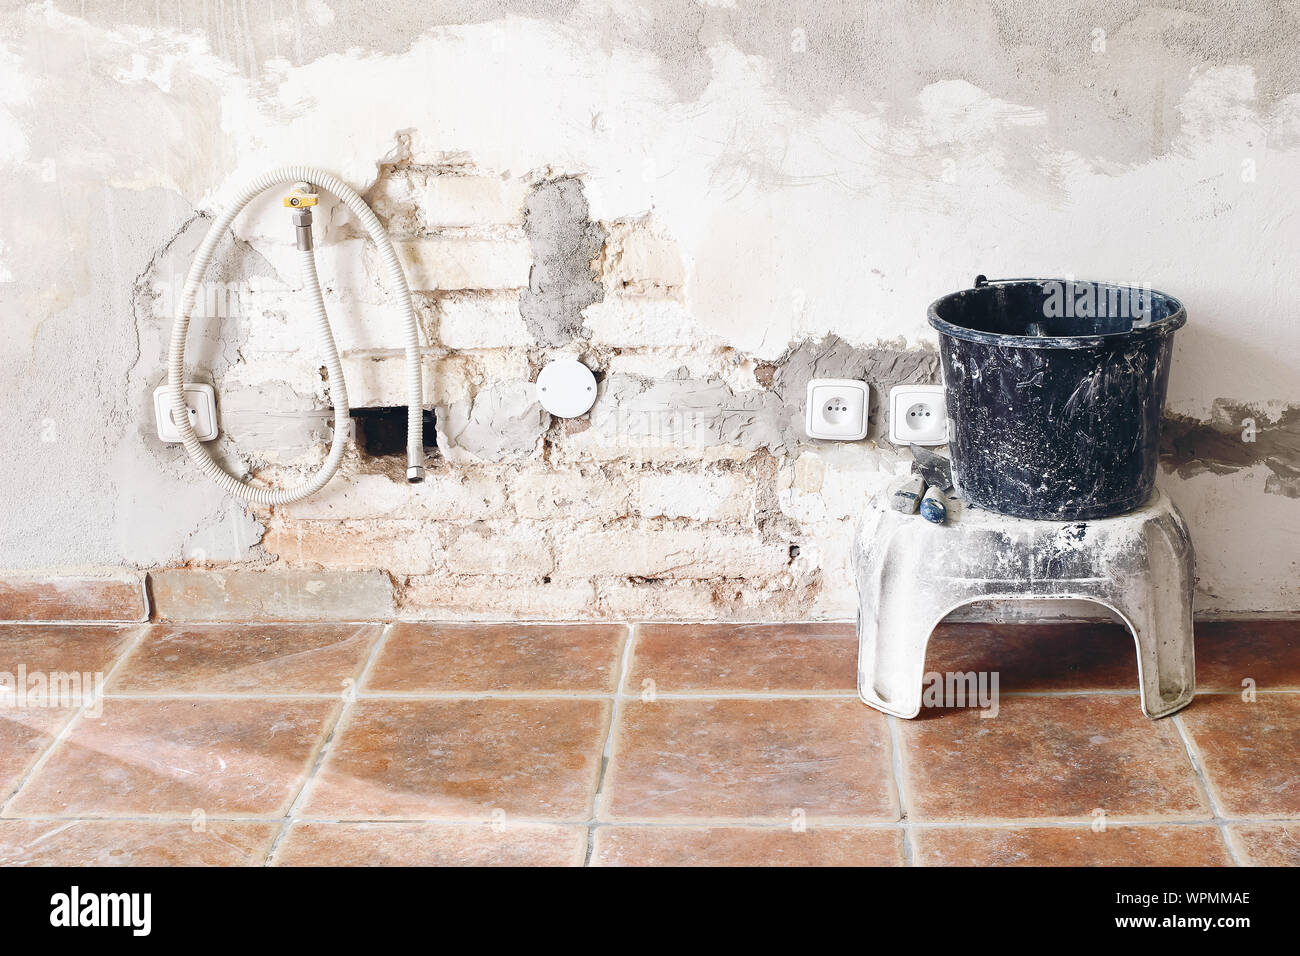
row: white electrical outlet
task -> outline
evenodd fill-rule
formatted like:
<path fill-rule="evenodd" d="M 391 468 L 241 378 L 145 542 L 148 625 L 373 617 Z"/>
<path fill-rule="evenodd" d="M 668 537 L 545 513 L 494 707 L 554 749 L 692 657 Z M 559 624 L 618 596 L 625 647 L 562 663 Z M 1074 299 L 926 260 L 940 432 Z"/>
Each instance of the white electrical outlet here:
<path fill-rule="evenodd" d="M 869 388 L 865 382 L 839 379 L 814 379 L 807 384 L 805 431 L 810 438 L 829 440 L 856 441 L 865 438 L 868 430 Z"/>
<path fill-rule="evenodd" d="M 211 385 L 199 383 L 185 383 L 183 389 L 191 423 L 199 441 L 208 441 L 216 438 L 218 434 L 215 398 L 215 391 Z M 172 403 L 168 386 L 164 384 L 155 389 L 153 395 L 157 433 L 160 440 L 170 443 L 180 443 L 181 438 L 179 430 L 172 420 L 171 413 Z"/>
<path fill-rule="evenodd" d="M 895 385 L 890 392 L 890 442 L 901 445 L 913 444 L 925 446 L 941 445 L 947 442 L 947 420 L 944 387 L 940 385 Z"/>

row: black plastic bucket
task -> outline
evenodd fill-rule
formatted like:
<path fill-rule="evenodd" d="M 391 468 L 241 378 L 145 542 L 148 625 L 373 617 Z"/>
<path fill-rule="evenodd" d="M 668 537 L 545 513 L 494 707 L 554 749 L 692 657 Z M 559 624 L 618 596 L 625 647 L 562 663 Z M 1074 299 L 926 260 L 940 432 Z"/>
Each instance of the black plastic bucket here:
<path fill-rule="evenodd" d="M 1167 387 L 1174 331 L 1186 323 L 1186 311 L 1178 300 L 1147 288 L 1075 280 L 1021 279 L 989 282 L 980 276 L 975 287 L 938 298 L 928 309 L 929 323 L 939 331 L 955 489 L 962 499 L 990 511 L 1027 518 L 1077 520 L 1115 516 L 1142 505 L 1153 492 L 1160 423 Z"/>

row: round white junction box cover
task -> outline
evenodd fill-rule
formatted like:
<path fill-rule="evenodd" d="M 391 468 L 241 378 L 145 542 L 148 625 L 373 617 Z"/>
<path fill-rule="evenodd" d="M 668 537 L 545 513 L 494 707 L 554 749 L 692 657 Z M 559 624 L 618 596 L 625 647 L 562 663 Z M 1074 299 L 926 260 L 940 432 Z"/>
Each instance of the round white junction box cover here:
<path fill-rule="evenodd" d="M 560 359 L 548 363 L 540 372 L 536 381 L 537 399 L 546 411 L 557 417 L 570 418 L 585 414 L 593 405 L 597 396 L 596 380 L 591 370 L 581 362 L 573 359 Z"/>

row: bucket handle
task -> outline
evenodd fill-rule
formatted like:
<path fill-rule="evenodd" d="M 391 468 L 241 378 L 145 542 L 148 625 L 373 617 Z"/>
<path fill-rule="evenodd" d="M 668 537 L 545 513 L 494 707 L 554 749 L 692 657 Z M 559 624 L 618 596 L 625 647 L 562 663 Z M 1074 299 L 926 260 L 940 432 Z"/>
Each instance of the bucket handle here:
<path fill-rule="evenodd" d="M 1040 278 L 1030 277 L 1021 277 L 994 279 L 990 280 L 983 274 L 978 274 L 975 278 L 973 288 L 981 288 L 987 285 L 1016 282 L 1039 282 L 1044 281 Z"/>

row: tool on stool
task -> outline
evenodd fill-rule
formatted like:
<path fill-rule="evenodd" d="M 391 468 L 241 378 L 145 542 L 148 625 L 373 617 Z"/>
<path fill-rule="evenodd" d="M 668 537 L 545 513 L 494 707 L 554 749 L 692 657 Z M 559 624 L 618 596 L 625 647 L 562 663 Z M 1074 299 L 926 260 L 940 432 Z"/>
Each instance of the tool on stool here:
<path fill-rule="evenodd" d="M 925 485 L 923 479 L 916 475 L 909 475 L 896 479 L 890 486 L 887 497 L 891 508 L 904 514 L 915 514 L 925 493 Z"/>
<path fill-rule="evenodd" d="M 919 507 L 920 513 L 927 521 L 936 524 L 944 524 L 947 519 L 947 509 L 946 500 L 937 486 L 931 485 L 927 489 Z"/>

